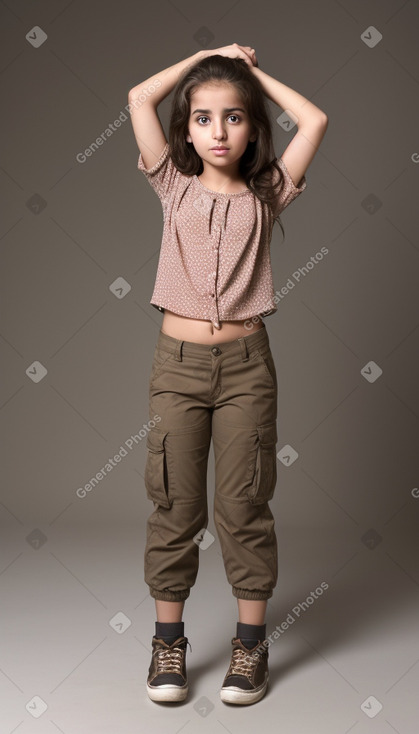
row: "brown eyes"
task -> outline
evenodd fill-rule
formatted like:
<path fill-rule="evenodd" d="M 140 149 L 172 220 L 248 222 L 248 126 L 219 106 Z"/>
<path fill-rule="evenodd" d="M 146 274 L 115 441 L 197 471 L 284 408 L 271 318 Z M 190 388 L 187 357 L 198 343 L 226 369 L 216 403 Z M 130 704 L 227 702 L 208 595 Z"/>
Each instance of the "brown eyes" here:
<path fill-rule="evenodd" d="M 230 115 L 229 115 L 227 119 L 232 118 L 230 117 L 236 118 L 237 121 L 240 121 L 241 118 L 238 115 L 232 114 Z M 198 122 L 203 119 L 209 119 L 207 116 L 203 115 L 202 115 L 195 119 Z"/>

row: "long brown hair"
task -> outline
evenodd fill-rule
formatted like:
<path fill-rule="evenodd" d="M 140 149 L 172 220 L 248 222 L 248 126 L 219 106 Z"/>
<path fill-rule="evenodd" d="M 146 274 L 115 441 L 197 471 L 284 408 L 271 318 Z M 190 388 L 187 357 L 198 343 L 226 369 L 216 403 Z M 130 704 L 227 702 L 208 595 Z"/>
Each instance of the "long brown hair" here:
<path fill-rule="evenodd" d="M 245 106 L 251 125 L 258 135 L 254 142 L 249 141 L 248 145 L 239 162 L 239 174 L 245 179 L 246 185 L 261 201 L 267 203 L 272 208 L 282 186 L 283 175 L 276 161 L 272 135 L 272 125 L 262 86 L 243 59 L 226 57 L 219 54 L 213 54 L 188 67 L 180 77 L 174 89 L 171 111 L 169 133 L 169 152 L 176 167 L 186 175 L 200 175 L 203 171 L 203 162 L 191 143 L 185 142 L 189 123 L 191 94 L 201 85 L 213 81 L 228 83 L 235 86 Z M 285 237 L 284 229 L 279 215 L 273 220 L 278 222 Z M 275 183 L 274 173 L 275 169 L 280 174 Z"/>

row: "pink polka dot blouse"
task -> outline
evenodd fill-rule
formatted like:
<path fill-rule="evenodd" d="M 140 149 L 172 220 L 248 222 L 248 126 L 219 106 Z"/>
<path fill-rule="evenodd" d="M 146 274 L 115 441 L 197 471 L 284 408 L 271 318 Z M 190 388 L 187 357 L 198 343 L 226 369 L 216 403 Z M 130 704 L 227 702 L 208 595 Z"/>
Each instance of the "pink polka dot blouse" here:
<path fill-rule="evenodd" d="M 137 167 L 145 176 L 161 200 L 164 223 L 157 274 L 150 304 L 161 311 L 165 308 L 187 317 L 211 321 L 218 330 L 222 321 L 243 320 L 257 315 L 266 316 L 276 312 L 270 254 L 270 246 L 274 217 L 283 211 L 306 187 L 306 177 L 301 178 L 299 187 L 295 186 L 282 159 L 276 159 L 284 176 L 284 184 L 279 194 L 274 212 L 247 188 L 240 192 L 228 193 L 212 191 L 203 185 L 196 175 L 188 176 L 178 171 L 169 155 L 169 145 L 167 142 L 160 157 L 152 168 L 146 170 L 140 153 Z"/>

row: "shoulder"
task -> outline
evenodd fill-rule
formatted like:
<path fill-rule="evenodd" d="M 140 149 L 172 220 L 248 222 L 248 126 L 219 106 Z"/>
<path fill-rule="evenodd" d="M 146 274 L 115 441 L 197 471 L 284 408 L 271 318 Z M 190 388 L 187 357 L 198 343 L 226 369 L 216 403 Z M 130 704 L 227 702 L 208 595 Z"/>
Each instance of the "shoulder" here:
<path fill-rule="evenodd" d="M 169 144 L 167 141 L 157 160 L 152 167 L 146 169 L 141 153 L 139 155 L 137 167 L 144 175 L 161 200 L 164 201 L 179 187 L 183 179 L 190 178 L 181 173 L 176 167 L 171 157 Z"/>
<path fill-rule="evenodd" d="M 275 210 L 275 216 L 277 216 L 296 198 L 306 189 L 307 183 L 305 175 L 300 179 L 297 185 L 293 180 L 283 158 L 279 157 L 275 161 L 282 174 L 282 181 L 279 180 L 279 175 L 275 165 L 273 167 L 276 171 L 273 178 L 273 183 L 276 188 L 277 195 Z"/>
<path fill-rule="evenodd" d="M 143 172 L 147 176 L 151 176 L 156 173 L 163 165 L 167 165 L 171 157 L 169 151 L 169 144 L 167 141 L 161 153 L 157 156 L 157 160 L 151 167 L 147 168 L 144 162 L 142 153 L 140 151 L 139 155 L 138 162 L 137 166 L 139 170 Z"/>

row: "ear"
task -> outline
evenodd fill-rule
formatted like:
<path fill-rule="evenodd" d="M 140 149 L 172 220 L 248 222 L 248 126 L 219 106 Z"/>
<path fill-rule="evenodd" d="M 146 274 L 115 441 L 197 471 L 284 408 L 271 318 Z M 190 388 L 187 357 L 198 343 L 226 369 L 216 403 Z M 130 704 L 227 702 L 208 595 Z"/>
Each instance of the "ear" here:
<path fill-rule="evenodd" d="M 186 141 L 190 143 L 192 142 L 191 137 L 189 134 L 187 134 L 186 139 Z"/>

